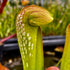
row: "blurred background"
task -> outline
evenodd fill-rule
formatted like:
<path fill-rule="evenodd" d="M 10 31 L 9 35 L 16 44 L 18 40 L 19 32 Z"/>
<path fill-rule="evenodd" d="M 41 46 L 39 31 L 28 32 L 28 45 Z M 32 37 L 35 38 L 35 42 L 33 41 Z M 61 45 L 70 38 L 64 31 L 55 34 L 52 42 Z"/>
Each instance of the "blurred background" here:
<path fill-rule="evenodd" d="M 21 9 L 27 5 L 35 4 L 43 7 L 49 11 L 50 11 L 51 15 L 54 17 L 54 21 L 53 22 L 49 24 L 44 27 L 42 27 L 42 31 L 44 36 L 49 35 L 47 36 L 52 35 L 65 35 L 66 28 L 70 21 L 69 19 L 70 17 L 70 0 L 25 0 L 27 1 L 21 0 L 23 1 L 19 0 L 8 0 L 5 7 L 4 8 L 2 14 L 0 14 L 0 38 L 3 38 L 8 36 L 14 33 L 15 33 L 15 21 L 17 13 L 21 10 L 19 9 Z"/>
<path fill-rule="evenodd" d="M 70 22 L 70 0 L 7 0 L 6 5 L 4 4 L 2 9 L 1 6 L 4 1 L 5 4 L 4 0 L 0 0 L 0 40 L 13 34 L 16 33 L 15 28 L 15 22 L 17 14 L 23 7 L 34 4 L 45 8 L 46 9 L 50 12 L 54 19 L 53 22 L 52 22 L 49 24 L 45 26 L 41 26 L 43 35 L 43 41 L 44 49 L 44 53 L 45 59 L 44 57 L 45 64 L 44 62 L 45 68 L 46 68 L 53 65 L 56 65 L 57 61 L 58 62 L 62 55 L 64 45 L 65 41 L 66 28 L 67 26 Z M 11 70 L 22 70 L 22 62 L 18 46 L 16 37 L 13 37 L 15 38 L 9 40 L 4 43 L 2 47 L 3 47 L 2 54 L 3 57 L 1 59 L 2 62 L 1 63 L 5 66 L 9 68 Z"/>

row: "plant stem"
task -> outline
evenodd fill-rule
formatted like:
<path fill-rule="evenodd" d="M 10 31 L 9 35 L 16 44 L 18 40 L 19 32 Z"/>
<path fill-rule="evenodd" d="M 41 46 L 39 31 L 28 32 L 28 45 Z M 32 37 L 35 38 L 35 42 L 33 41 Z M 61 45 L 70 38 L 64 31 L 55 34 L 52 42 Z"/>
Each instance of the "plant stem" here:
<path fill-rule="evenodd" d="M 16 35 L 16 33 L 12 35 L 1 40 L 0 43 L 2 43 L 6 41 L 11 38 L 15 37 Z"/>
<path fill-rule="evenodd" d="M 62 60 L 62 58 L 61 58 L 56 65 L 56 67 L 58 67 Z"/>

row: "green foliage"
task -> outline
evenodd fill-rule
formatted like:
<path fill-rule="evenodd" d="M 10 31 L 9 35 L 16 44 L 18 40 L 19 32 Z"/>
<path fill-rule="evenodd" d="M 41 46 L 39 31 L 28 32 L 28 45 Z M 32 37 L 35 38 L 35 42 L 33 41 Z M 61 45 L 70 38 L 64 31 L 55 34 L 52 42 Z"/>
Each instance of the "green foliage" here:
<path fill-rule="evenodd" d="M 61 2 L 59 5 L 56 1 L 54 2 L 50 3 L 52 4 L 46 4 L 48 5 L 44 4 L 44 7 L 49 10 L 52 14 L 54 18 L 53 22 L 49 24 L 44 27 L 42 25 L 42 30 L 44 35 L 65 35 L 67 25 L 70 23 L 70 18 L 69 20 L 70 16 L 70 4 L 67 3 L 66 5 L 66 2 Z"/>
<path fill-rule="evenodd" d="M 65 43 L 64 50 L 62 58 L 60 70 L 70 70 L 70 23 L 67 27 L 66 32 L 66 39 Z"/>
<path fill-rule="evenodd" d="M 70 18 L 69 20 L 70 16 L 70 3 L 69 5 L 68 0 L 65 0 L 65 2 L 58 3 L 57 0 L 52 1 L 54 0 L 45 0 L 43 7 L 50 11 L 52 16 L 53 16 L 54 19 L 53 22 L 52 22 L 49 24 L 41 27 L 42 29 L 43 35 L 65 35 L 67 25 L 70 23 Z M 21 8 L 23 6 L 20 6 L 18 1 L 13 2 L 13 0 L 11 3 L 7 3 L 6 7 L 5 7 L 3 12 L 0 16 L 0 38 L 7 37 L 7 36 L 12 34 L 15 33 L 15 23 L 16 15 Z M 37 5 L 39 5 L 38 3 Z"/>
<path fill-rule="evenodd" d="M 7 37 L 7 36 L 12 34 L 15 33 L 15 23 L 16 15 L 20 9 L 18 9 L 18 6 L 11 6 L 9 2 L 7 2 L 7 4 L 4 9 L 2 14 L 0 14 L 0 38 Z"/>

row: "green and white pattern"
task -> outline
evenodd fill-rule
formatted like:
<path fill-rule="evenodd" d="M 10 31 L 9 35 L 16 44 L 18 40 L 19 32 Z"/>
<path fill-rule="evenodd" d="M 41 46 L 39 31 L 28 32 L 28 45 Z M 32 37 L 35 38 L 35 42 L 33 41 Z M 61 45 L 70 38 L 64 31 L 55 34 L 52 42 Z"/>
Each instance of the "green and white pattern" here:
<path fill-rule="evenodd" d="M 42 40 L 42 36 L 41 32 L 40 25 L 43 25 L 52 21 L 54 19 L 50 16 L 49 12 L 42 8 L 34 5 L 33 5 L 26 7 L 21 10 L 17 16 L 16 21 L 16 25 L 17 37 L 20 51 L 22 59 L 23 65 L 23 69 L 26 70 L 43 70 L 44 68 L 44 66 L 43 63 L 44 65 L 43 60 L 43 49 L 42 45 L 43 47 Z"/>

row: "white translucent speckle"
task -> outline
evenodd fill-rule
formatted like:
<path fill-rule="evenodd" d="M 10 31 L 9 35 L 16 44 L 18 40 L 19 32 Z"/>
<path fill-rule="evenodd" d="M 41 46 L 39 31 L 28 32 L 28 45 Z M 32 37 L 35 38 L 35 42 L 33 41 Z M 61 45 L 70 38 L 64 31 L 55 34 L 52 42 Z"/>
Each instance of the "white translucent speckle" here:
<path fill-rule="evenodd" d="M 21 53 L 24 54 L 24 52 Z"/>
<path fill-rule="evenodd" d="M 29 37 L 28 40 L 31 40 L 31 37 Z"/>
<path fill-rule="evenodd" d="M 31 53 L 29 53 L 29 56 L 31 56 Z"/>
<path fill-rule="evenodd" d="M 22 18 L 23 17 L 20 17 L 20 21 Z"/>
<path fill-rule="evenodd" d="M 23 32 L 23 36 L 25 36 L 25 32 Z"/>
<path fill-rule="evenodd" d="M 18 21 L 21 23 L 22 23 L 22 20 Z"/>
<path fill-rule="evenodd" d="M 32 43 L 31 49 L 33 50 L 34 43 L 33 45 Z"/>
<path fill-rule="evenodd" d="M 27 33 L 27 36 L 29 36 L 29 33 Z"/>
<path fill-rule="evenodd" d="M 20 49 L 23 51 L 23 48 Z"/>
<path fill-rule="evenodd" d="M 25 36 L 24 38 L 23 36 L 23 40 L 26 40 Z"/>
<path fill-rule="evenodd" d="M 34 46 L 34 44 L 31 45 Z"/>
<path fill-rule="evenodd" d="M 18 17 L 22 16 L 20 15 L 19 13 Z"/>
<path fill-rule="evenodd" d="M 25 46 L 25 44 L 22 45 Z"/>
<path fill-rule="evenodd" d="M 24 31 L 25 31 L 24 27 L 23 30 Z"/>
<path fill-rule="evenodd" d="M 28 47 L 28 50 L 30 50 L 30 47 Z"/>
<path fill-rule="evenodd" d="M 24 27 L 24 24 L 21 25 Z"/>
<path fill-rule="evenodd" d="M 59 23 L 62 23 L 62 20 L 60 20 Z"/>
<path fill-rule="evenodd" d="M 28 63 L 26 63 L 26 67 L 28 67 Z"/>
<path fill-rule="evenodd" d="M 17 24 L 19 23 L 18 21 Z"/>
<path fill-rule="evenodd" d="M 31 48 L 33 51 L 33 46 Z"/>
<path fill-rule="evenodd" d="M 31 46 L 31 42 L 29 42 L 28 46 Z"/>

